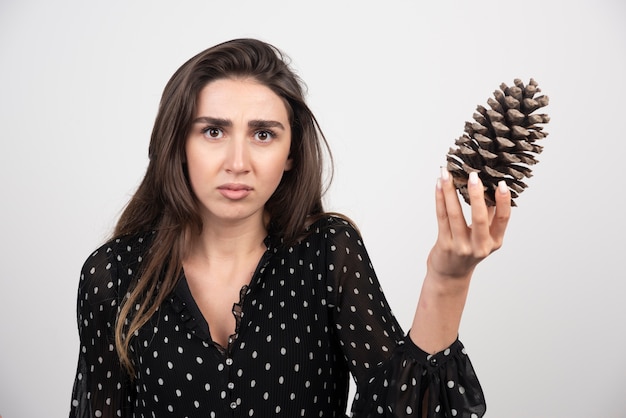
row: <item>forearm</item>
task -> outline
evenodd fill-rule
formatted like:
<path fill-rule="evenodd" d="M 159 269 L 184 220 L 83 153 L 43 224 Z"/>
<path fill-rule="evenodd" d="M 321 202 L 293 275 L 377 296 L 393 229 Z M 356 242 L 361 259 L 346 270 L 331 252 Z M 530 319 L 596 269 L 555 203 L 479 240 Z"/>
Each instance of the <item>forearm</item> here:
<path fill-rule="evenodd" d="M 448 172 L 444 168 L 437 184 L 435 196 L 438 225 L 438 238 L 428 257 L 427 270 L 410 334 L 411 339 L 422 350 L 433 354 L 446 348 L 457 339 L 461 318 L 465 304 L 473 271 L 478 263 L 501 246 L 504 234 L 510 215 L 510 192 L 504 181 L 499 181 L 495 207 L 487 207 L 484 198 L 484 188 L 476 172 L 469 173 L 468 188 L 471 204 L 471 226 L 467 224 L 453 183 Z"/>
<path fill-rule="evenodd" d="M 429 269 L 423 283 L 412 326 L 409 335 L 413 342 L 424 351 L 433 354 L 450 346 L 457 338 L 461 319 L 468 293 L 471 277 L 471 273 L 464 277 L 446 277 L 438 275 Z"/>

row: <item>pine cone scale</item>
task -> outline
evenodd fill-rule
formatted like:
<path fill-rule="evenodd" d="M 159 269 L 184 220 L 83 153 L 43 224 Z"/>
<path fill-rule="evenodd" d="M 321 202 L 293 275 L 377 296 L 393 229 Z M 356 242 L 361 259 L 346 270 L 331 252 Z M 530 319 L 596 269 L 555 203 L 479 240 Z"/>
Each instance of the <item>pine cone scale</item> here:
<path fill-rule="evenodd" d="M 530 167 L 538 162 L 534 155 L 542 153 L 543 147 L 535 142 L 548 136 L 539 125 L 548 123 L 550 119 L 547 114 L 532 113 L 549 104 L 548 95 L 535 96 L 541 92 L 537 82 L 532 78 L 526 86 L 520 79 L 515 79 L 512 87 L 502 83 L 499 90 L 494 91 L 493 96 L 486 101 L 489 108 L 478 104 L 473 115 L 473 122 L 465 122 L 464 134 L 455 141 L 456 147 L 450 149 L 447 156 L 447 166 L 453 178 L 455 186 L 468 204 L 467 180 L 470 172 L 478 172 L 485 187 L 485 199 L 488 205 L 495 205 L 495 192 L 499 181 L 504 180 L 511 192 L 513 206 L 516 206 L 514 199 L 528 187 L 521 179 L 532 177 L 532 171 Z"/>

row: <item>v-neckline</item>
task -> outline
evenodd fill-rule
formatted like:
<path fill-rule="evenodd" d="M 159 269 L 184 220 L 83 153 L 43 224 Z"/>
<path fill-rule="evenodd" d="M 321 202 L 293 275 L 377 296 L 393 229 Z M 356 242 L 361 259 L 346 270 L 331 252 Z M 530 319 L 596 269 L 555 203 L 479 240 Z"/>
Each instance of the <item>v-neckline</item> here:
<path fill-rule="evenodd" d="M 180 298 L 186 308 L 196 323 L 195 332 L 202 339 L 216 347 L 220 353 L 226 356 L 230 354 L 240 332 L 242 326 L 241 319 L 244 308 L 244 301 L 245 297 L 258 283 L 259 274 L 267 264 L 272 253 L 268 237 L 265 241 L 266 246 L 266 250 L 261 256 L 249 283 L 242 286 L 239 292 L 239 300 L 233 303 L 232 312 L 235 318 L 235 326 L 234 333 L 230 334 L 227 343 L 226 348 L 212 338 L 210 327 L 208 322 L 192 294 L 191 290 L 183 269 L 179 280 L 174 291 L 177 297 Z"/>

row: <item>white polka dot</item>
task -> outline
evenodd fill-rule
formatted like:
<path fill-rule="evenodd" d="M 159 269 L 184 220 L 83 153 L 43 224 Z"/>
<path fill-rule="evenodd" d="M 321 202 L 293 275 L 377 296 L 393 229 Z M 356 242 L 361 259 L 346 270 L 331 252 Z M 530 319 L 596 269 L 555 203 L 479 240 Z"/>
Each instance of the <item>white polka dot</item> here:
<path fill-rule="evenodd" d="M 137 371 L 136 391 L 123 386 L 128 383 L 109 367 L 116 348 L 110 339 L 129 283 L 141 269 L 141 261 L 148 247 L 137 237 L 124 237 L 94 253 L 81 272 L 81 293 L 78 298 L 78 322 L 82 336 L 80 349 L 93 389 L 108 409 L 94 414 L 121 415 L 120 405 L 112 405 L 115 393 L 133 391 L 132 399 L 143 410 L 168 410 L 177 416 L 217 416 L 215 403 L 204 403 L 202 399 L 222 398 L 226 407 L 244 408 L 235 415 L 262 415 L 264 410 L 231 392 L 240 387 L 250 392 L 252 399 L 263 396 L 265 410 L 281 414 L 306 399 L 311 408 L 297 408 L 292 415 L 310 417 L 329 415 L 337 393 L 343 393 L 341 382 L 348 370 L 335 367 L 338 363 L 350 365 L 358 376 L 371 376 L 373 368 L 390 359 L 396 359 L 395 350 L 403 343 L 406 336 L 399 328 L 381 292 L 380 287 L 358 234 L 346 223 L 331 219 L 319 221 L 301 241 L 287 248 L 267 240 L 268 250 L 249 285 L 241 289 L 243 305 L 233 306 L 238 331 L 228 341 L 228 347 L 219 347 L 208 338 L 202 319 L 194 317 L 193 300 L 177 290 L 171 293 L 146 324 L 135 333 L 128 352 Z M 393 383 L 376 379 L 365 383 L 373 387 L 382 386 L 402 393 L 409 399 L 428 375 L 420 375 L 426 368 L 416 367 L 419 371 Z M 380 413 L 415 415 L 415 405 L 397 402 L 387 405 L 380 394 L 372 393 L 367 401 L 357 393 L 354 397 Z M 409 351 L 396 364 L 389 364 L 389 371 L 396 369 L 410 370 L 414 361 Z M 466 394 L 453 370 L 444 381 L 448 388 Z M 441 355 L 458 357 L 466 352 L 456 342 Z M 288 402 L 279 404 L 275 392 L 281 384 L 288 393 Z M 97 396 L 88 392 L 73 395 L 72 408 L 80 407 L 77 400 Z M 103 294 L 120 295 L 95 304 L 93 300 Z M 207 392 L 201 399 L 193 396 L 202 384 Z M 438 366 L 444 374 L 454 369 L 439 361 Z M 136 310 L 144 306 L 136 300 L 132 305 Z M 450 409 L 451 417 L 459 415 L 456 409 Z M 84 379 L 82 373 L 77 373 L 77 383 Z M 234 369 L 232 355 L 236 355 L 237 363 Z M 438 415 L 442 408 L 436 405 Z"/>

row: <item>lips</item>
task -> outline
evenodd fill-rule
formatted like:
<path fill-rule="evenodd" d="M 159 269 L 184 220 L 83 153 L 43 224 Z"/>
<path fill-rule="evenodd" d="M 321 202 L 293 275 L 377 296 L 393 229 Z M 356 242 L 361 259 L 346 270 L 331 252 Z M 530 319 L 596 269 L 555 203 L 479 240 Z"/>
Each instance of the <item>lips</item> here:
<path fill-rule="evenodd" d="M 218 191 L 226 198 L 232 200 L 238 200 L 242 199 L 246 197 L 250 194 L 253 189 L 252 187 L 244 184 L 232 183 L 228 183 L 230 184 L 225 184 L 218 187 Z"/>

